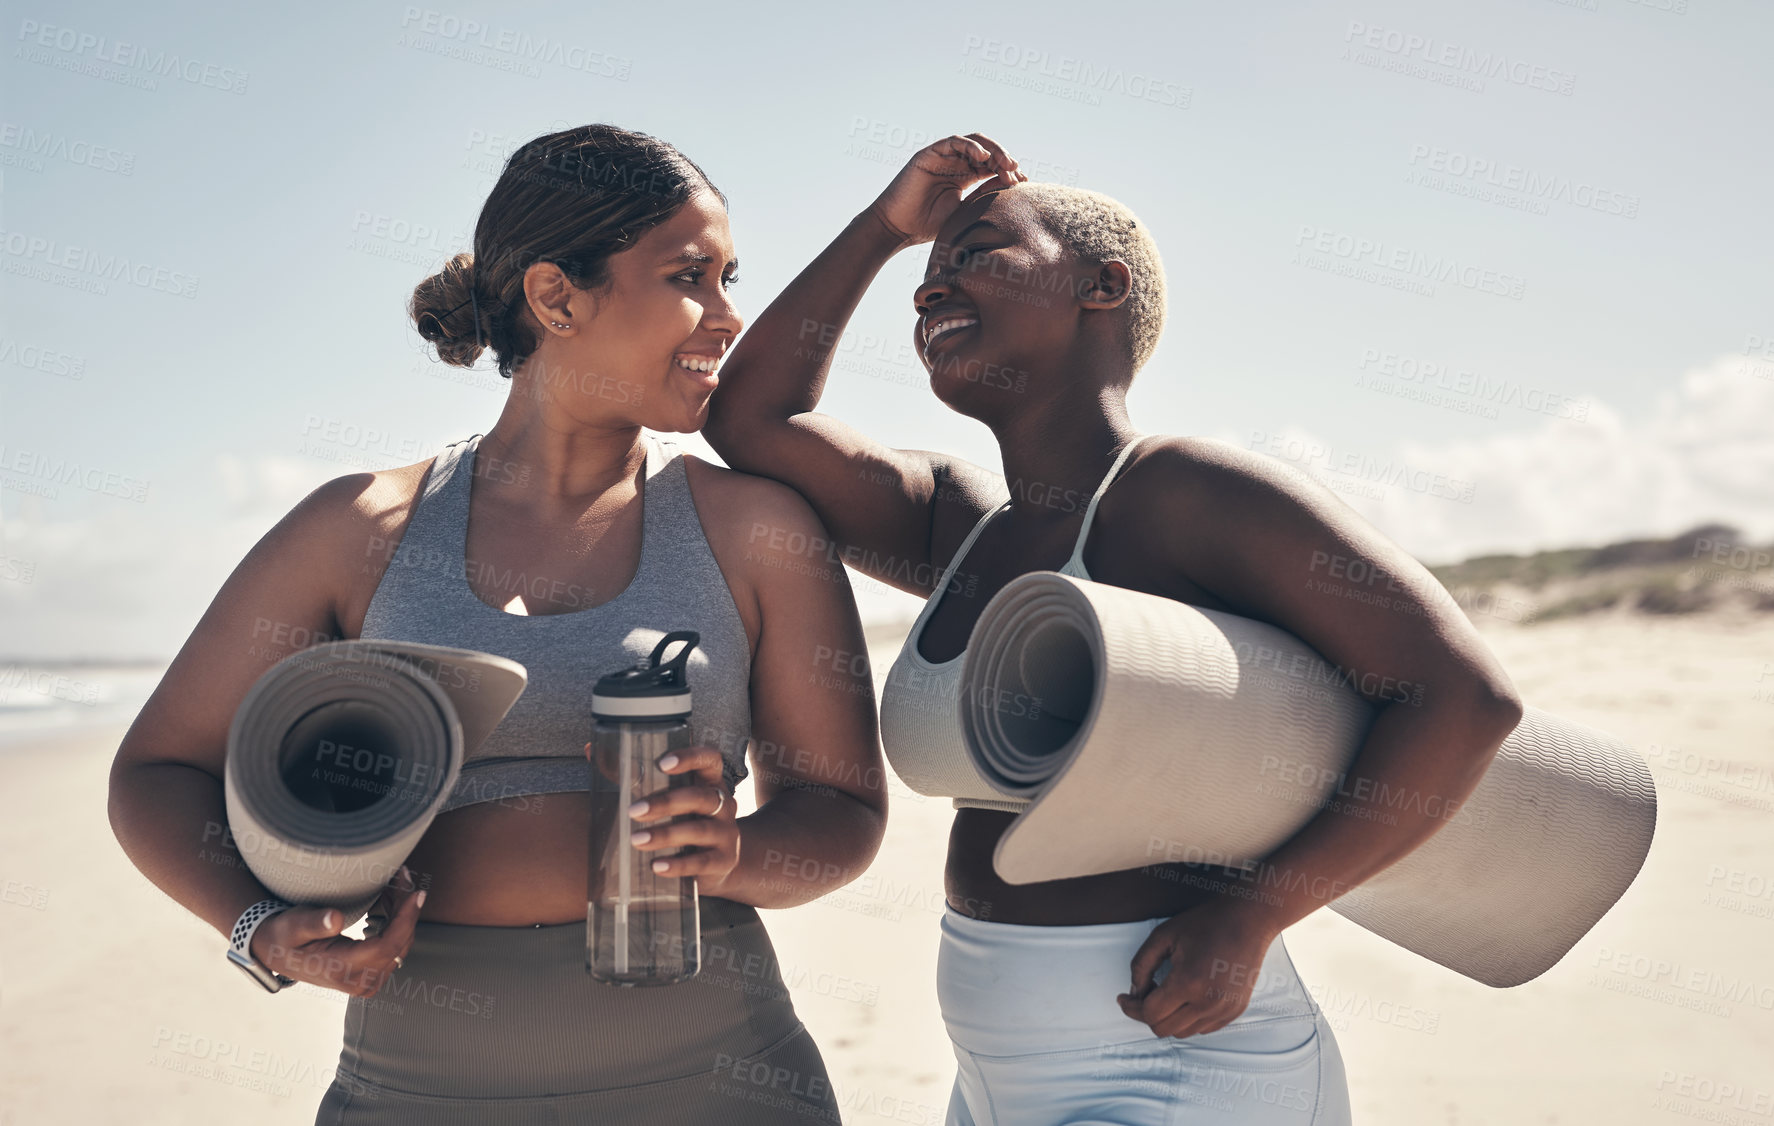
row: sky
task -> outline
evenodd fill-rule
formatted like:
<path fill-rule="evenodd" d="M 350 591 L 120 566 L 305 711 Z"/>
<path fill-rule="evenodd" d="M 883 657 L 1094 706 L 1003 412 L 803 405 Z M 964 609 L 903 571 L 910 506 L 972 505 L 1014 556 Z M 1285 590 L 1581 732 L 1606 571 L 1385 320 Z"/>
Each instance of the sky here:
<path fill-rule="evenodd" d="M 1103 191 L 1128 204 L 1155 233 L 1168 274 L 1167 332 L 1128 398 L 1139 431 L 1215 437 L 1298 464 L 1426 562 L 1673 533 L 1716 518 L 1774 538 L 1774 149 L 1766 141 L 1774 110 L 1774 7 L 1759 0 L 1358 0 L 1352 3 L 949 4 L 924 12 L 882 4 L 599 4 L 311 2 L 295 7 L 4 1 L 0 14 L 0 656 L 170 658 L 248 548 L 319 483 L 349 472 L 418 462 L 497 419 L 507 382 L 429 360 L 403 308 L 415 284 L 462 249 L 505 156 L 533 135 L 600 120 L 665 137 L 697 161 L 726 193 L 741 264 L 740 310 L 754 317 L 924 143 L 975 130 L 1001 141 L 1033 176 Z M 998 468 L 990 431 L 936 402 L 909 347 L 910 295 L 927 247 L 887 264 L 842 343 L 820 408 L 895 446 L 940 449 Z M 916 598 L 857 582 L 865 622 L 909 617 Z M 684 448 L 719 461 L 699 435 L 680 435 Z"/>

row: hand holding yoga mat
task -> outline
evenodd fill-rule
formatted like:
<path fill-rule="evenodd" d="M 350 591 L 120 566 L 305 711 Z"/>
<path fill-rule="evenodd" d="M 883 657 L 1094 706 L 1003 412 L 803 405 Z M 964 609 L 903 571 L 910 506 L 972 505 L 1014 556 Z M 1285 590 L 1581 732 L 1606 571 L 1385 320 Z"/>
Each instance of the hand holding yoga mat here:
<path fill-rule="evenodd" d="M 992 598 L 971 631 L 957 694 L 972 778 L 947 796 L 1030 801 L 995 847 L 994 866 L 1008 883 L 1028 883 L 1178 862 L 1249 868 L 1299 830 L 1322 807 L 1367 800 L 1444 819 L 1445 824 L 1413 852 L 1331 903 L 1330 908 L 1375 933 L 1466 976 L 1499 987 L 1521 984 L 1554 965 L 1628 888 L 1649 849 L 1655 824 L 1656 794 L 1647 765 L 1628 745 L 1611 736 L 1529 707 L 1471 796 L 1457 804 L 1435 794 L 1381 791 L 1377 782 L 1345 776 L 1376 712 L 1339 671 L 1292 634 L 1263 623 L 1049 570 L 1019 575 Z M 1380 693 L 1409 707 L 1414 686 L 1395 680 Z"/>
<path fill-rule="evenodd" d="M 227 815 L 234 840 L 250 870 L 273 893 L 296 904 L 338 906 L 353 920 L 364 913 L 422 836 L 453 789 L 464 759 L 482 744 L 522 693 L 528 676 L 522 664 L 496 655 L 441 646 L 376 639 L 353 639 L 317 645 L 285 657 L 257 680 L 238 707 L 230 728 L 224 778 Z"/>

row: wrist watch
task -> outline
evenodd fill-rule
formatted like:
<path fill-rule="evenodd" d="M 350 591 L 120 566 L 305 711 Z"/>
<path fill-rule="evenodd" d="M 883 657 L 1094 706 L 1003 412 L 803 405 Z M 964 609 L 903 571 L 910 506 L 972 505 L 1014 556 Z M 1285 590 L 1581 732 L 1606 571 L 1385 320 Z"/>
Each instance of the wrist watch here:
<path fill-rule="evenodd" d="M 295 980 L 277 973 L 257 960 L 251 953 L 251 940 L 259 925 L 272 916 L 295 905 L 283 900 L 274 898 L 260 901 L 247 908 L 232 927 L 231 944 L 227 952 L 227 958 L 267 991 L 274 993 L 291 984 L 295 984 Z"/>

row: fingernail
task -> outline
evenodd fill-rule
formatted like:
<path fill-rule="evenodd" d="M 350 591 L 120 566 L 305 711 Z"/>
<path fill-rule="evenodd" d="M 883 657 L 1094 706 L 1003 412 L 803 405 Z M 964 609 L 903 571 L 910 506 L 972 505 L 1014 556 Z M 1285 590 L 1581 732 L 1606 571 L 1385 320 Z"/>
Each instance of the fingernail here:
<path fill-rule="evenodd" d="M 421 890 L 416 897 L 416 905 L 422 907 L 426 900 L 429 891 Z"/>
<path fill-rule="evenodd" d="M 324 928 L 331 930 L 335 926 L 334 919 L 335 912 L 330 909 L 324 914 L 322 922 Z"/>
<path fill-rule="evenodd" d="M 642 830 L 631 834 L 631 842 L 635 844 L 643 844 L 649 841 L 652 835 L 650 831 Z"/>
<path fill-rule="evenodd" d="M 642 800 L 634 803 L 630 806 L 629 810 L 631 817 L 636 817 L 644 815 L 647 811 L 650 804 L 648 801 Z"/>
<path fill-rule="evenodd" d="M 668 753 L 659 760 L 659 764 L 662 769 L 670 769 L 676 766 L 680 760 L 676 753 Z"/>
<path fill-rule="evenodd" d="M 664 873 L 670 866 L 668 861 L 661 859 L 653 862 L 652 868 L 657 873 Z"/>

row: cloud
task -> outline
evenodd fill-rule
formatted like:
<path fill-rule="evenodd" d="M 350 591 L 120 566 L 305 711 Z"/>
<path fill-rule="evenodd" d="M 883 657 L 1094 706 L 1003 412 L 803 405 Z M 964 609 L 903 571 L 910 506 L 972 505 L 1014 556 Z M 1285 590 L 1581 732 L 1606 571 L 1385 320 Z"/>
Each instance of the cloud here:
<path fill-rule="evenodd" d="M 1310 472 L 1405 549 L 1433 563 L 1493 552 L 1522 552 L 1674 533 L 1713 519 L 1737 525 L 1758 541 L 1774 538 L 1774 382 L 1766 365 L 1751 365 L 1742 356 L 1728 355 L 1685 372 L 1644 417 L 1630 420 L 1600 400 L 1592 400 L 1584 421 L 1548 418 L 1537 427 L 1454 441 L 1402 440 L 1386 452 L 1343 451 L 1297 424 L 1267 438 L 1261 448 Z M 1249 436 L 1222 436 L 1239 445 L 1252 446 Z"/>
<path fill-rule="evenodd" d="M 270 515 L 272 524 L 316 487 L 330 479 L 351 471 L 351 466 L 335 466 L 300 457 L 266 455 L 248 459 L 229 454 L 219 454 L 214 460 L 216 486 L 228 501 L 228 517 L 250 519 Z"/>
<path fill-rule="evenodd" d="M 1735 355 L 1686 371 L 1643 417 L 1630 419 L 1596 399 L 1583 422 L 1550 418 L 1535 427 L 1449 442 L 1403 439 L 1383 451 L 1338 448 L 1298 424 L 1266 438 L 1269 451 L 1306 469 L 1407 550 L 1433 563 L 1498 551 L 1520 552 L 1672 533 L 1715 519 L 1738 525 L 1759 542 L 1774 538 L 1774 371 Z M 154 506 L 99 503 L 77 520 L 42 520 L 48 506 L 28 497 L 11 506 L 0 529 L 0 613 L 7 622 L 5 652 L 46 656 L 174 653 L 229 573 L 257 539 L 316 485 L 351 468 L 285 456 L 218 456 L 208 479 L 209 499 L 171 517 Z M 851 574 L 864 623 L 904 619 L 917 612 L 919 599 Z M 666 435 L 691 452 L 718 462 L 699 435 Z M 1222 435 L 1228 442 L 1249 447 L 1249 435 Z"/>
<path fill-rule="evenodd" d="M 218 454 L 206 474 L 191 481 L 160 481 L 145 506 L 100 499 L 81 507 L 77 516 L 57 519 L 57 504 L 8 494 L 0 531 L 0 655 L 37 658 L 173 656 L 229 575 L 257 541 L 315 487 L 355 466 L 284 455 Z M 919 601 L 853 573 L 852 584 L 864 623 L 899 620 L 917 613 Z M 714 462 L 720 461 L 700 435 L 665 434 L 684 449 Z M 173 495 L 191 502 L 171 509 L 158 507 Z"/>
<path fill-rule="evenodd" d="M 339 473 L 339 468 L 275 454 L 246 458 L 223 454 L 213 459 L 212 472 L 191 484 L 155 480 L 156 490 L 143 506 L 84 496 L 73 519 L 48 519 L 56 507 L 32 497 L 10 508 L 0 529 L 0 611 L 7 623 L 0 654 L 51 658 L 121 656 L 172 656 L 230 573 L 256 541 L 314 487 Z M 162 508 L 174 494 L 193 503 Z"/>

